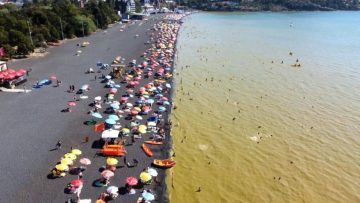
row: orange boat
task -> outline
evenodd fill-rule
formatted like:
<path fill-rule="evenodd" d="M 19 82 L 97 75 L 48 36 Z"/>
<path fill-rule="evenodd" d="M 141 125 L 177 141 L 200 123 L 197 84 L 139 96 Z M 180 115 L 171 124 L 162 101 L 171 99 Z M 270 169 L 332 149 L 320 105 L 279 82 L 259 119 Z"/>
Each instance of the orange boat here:
<path fill-rule="evenodd" d="M 166 168 L 170 168 L 174 166 L 175 165 L 175 161 L 171 160 L 172 159 L 168 159 L 160 160 L 156 159 L 153 161 L 153 165 L 158 166 L 156 167 Z"/>
<path fill-rule="evenodd" d="M 150 157 L 154 156 L 153 155 L 152 151 L 144 144 L 142 144 L 141 147 L 146 155 Z"/>
<path fill-rule="evenodd" d="M 123 145 L 111 145 L 108 144 L 104 145 L 104 148 L 115 148 L 123 150 L 124 149 Z"/>
<path fill-rule="evenodd" d="M 100 153 L 104 156 L 124 156 L 125 154 L 125 149 L 124 151 L 123 147 L 104 147 L 104 148 L 98 151 L 98 153 Z"/>
<path fill-rule="evenodd" d="M 162 145 L 163 143 L 164 142 L 152 141 L 148 140 L 150 141 L 144 141 L 144 143 L 154 145 Z"/>

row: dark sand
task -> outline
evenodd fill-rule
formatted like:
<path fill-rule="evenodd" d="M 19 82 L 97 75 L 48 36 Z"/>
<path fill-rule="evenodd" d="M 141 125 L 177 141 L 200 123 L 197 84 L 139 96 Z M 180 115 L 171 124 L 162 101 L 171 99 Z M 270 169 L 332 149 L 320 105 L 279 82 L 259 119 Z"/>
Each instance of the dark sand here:
<path fill-rule="evenodd" d="M 2 155 L 0 159 L 0 169 L 1 173 L 0 180 L 2 184 L 0 192 L 0 202 L 64 202 L 75 195 L 64 194 L 64 189 L 69 182 L 78 177 L 68 174 L 63 178 L 53 180 L 46 178 L 50 171 L 65 153 L 72 147 L 80 149 L 84 153 L 79 157 L 89 157 L 93 162 L 84 173 L 85 184 L 81 195 L 81 199 L 92 199 L 93 203 L 100 193 L 105 191 L 106 187 L 98 188 L 92 186 L 92 182 L 100 177 L 99 168 L 106 163 L 104 157 L 94 157 L 97 149 L 92 148 L 92 143 L 101 136 L 93 132 L 92 127 L 87 126 L 82 123 L 91 118 L 87 113 L 89 109 L 88 105 L 94 97 L 99 95 L 103 97 L 107 91 L 99 81 L 94 81 L 94 74 L 83 74 L 90 67 L 95 68 L 97 60 L 110 64 L 116 55 L 120 55 L 126 58 L 127 62 L 135 58 L 140 63 L 140 56 L 149 45 L 143 45 L 149 38 L 149 30 L 160 17 L 151 17 L 148 21 L 138 22 L 125 28 L 124 32 L 120 32 L 120 25 L 116 25 L 105 32 L 101 31 L 89 37 L 73 40 L 69 40 L 59 47 L 49 49 L 50 53 L 45 58 L 29 59 L 8 64 L 10 68 L 33 68 L 29 80 L 26 84 L 28 89 L 38 80 L 45 79 L 54 74 L 63 84 L 59 87 L 45 86 L 39 89 L 32 89 L 32 93 L 6 93 L 0 92 L 0 121 L 1 136 L 0 149 Z M 116 171 L 115 177 L 111 179 L 111 184 L 120 187 L 125 186 L 125 177 L 130 176 L 138 177 L 143 168 L 148 167 L 154 158 L 165 158 L 170 145 L 158 147 L 150 146 L 154 153 L 154 157 L 148 158 L 140 149 L 141 141 L 136 141 L 135 146 L 127 147 L 127 160 L 131 162 L 133 158 L 139 159 L 139 165 L 134 168 L 121 168 Z M 77 89 L 84 84 L 90 84 L 91 90 L 84 95 L 89 95 L 89 99 L 78 102 L 71 113 L 63 113 L 59 112 L 67 106 L 67 102 L 73 100 L 74 93 L 67 93 L 70 83 Z M 154 182 L 149 188 L 156 189 L 157 194 L 165 194 L 165 172 L 159 169 L 159 178 L 162 184 L 158 187 Z M 137 195 L 120 195 L 114 202 L 135 202 L 140 195 L 141 190 L 137 190 Z M 77 49 L 76 44 L 89 40 L 90 46 L 80 49 L 84 52 L 78 56 L 74 56 Z M 63 148 L 58 151 L 51 151 L 59 138 L 63 144 Z M 90 136 L 90 143 L 82 144 L 85 136 Z M 166 198 L 157 196 L 159 202 L 167 202 Z M 119 165 L 123 165 L 123 159 L 119 158 Z M 102 71 L 105 75 L 110 71 Z M 139 33 L 139 38 L 133 37 Z M 119 92 L 115 98 L 119 98 Z"/>

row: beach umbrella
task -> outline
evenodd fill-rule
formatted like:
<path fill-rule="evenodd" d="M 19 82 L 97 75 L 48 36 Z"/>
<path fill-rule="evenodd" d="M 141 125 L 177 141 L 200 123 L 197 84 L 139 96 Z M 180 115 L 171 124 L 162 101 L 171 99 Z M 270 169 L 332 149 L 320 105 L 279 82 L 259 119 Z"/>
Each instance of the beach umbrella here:
<path fill-rule="evenodd" d="M 149 99 L 148 98 L 147 103 L 152 104 L 154 103 L 154 100 L 153 99 Z"/>
<path fill-rule="evenodd" d="M 133 93 L 133 89 L 127 89 L 127 93 Z"/>
<path fill-rule="evenodd" d="M 53 75 L 48 78 L 51 80 L 56 80 L 57 79 L 56 76 Z"/>
<path fill-rule="evenodd" d="M 72 165 L 73 164 L 73 160 L 68 158 L 63 158 L 65 159 L 62 159 L 60 163 L 63 164 L 68 165 Z"/>
<path fill-rule="evenodd" d="M 137 115 L 139 112 L 135 110 L 131 110 L 130 114 L 133 115 Z"/>
<path fill-rule="evenodd" d="M 155 200 L 155 196 L 151 193 L 150 193 L 145 190 L 145 191 L 142 192 L 142 197 L 143 197 L 145 201 L 151 201 Z"/>
<path fill-rule="evenodd" d="M 143 92 L 146 91 L 145 87 L 141 87 L 140 89 L 139 87 L 139 92 Z"/>
<path fill-rule="evenodd" d="M 69 168 L 67 164 L 59 164 L 55 166 L 56 169 L 60 171 L 64 171 L 69 169 Z"/>
<path fill-rule="evenodd" d="M 119 189 L 118 187 L 114 186 L 109 186 L 106 191 L 107 191 L 107 193 L 111 194 L 118 193 Z"/>
<path fill-rule="evenodd" d="M 77 149 L 73 149 L 72 151 L 71 149 L 71 153 L 75 155 L 77 155 L 77 156 L 82 154 L 81 150 Z"/>
<path fill-rule="evenodd" d="M 122 132 L 126 134 L 131 132 L 130 131 L 128 128 L 124 128 L 123 127 Z"/>
<path fill-rule="evenodd" d="M 170 104 L 170 102 L 166 101 L 165 102 L 164 100 L 163 105 L 169 106 Z"/>
<path fill-rule="evenodd" d="M 114 109 L 119 109 L 121 107 L 117 104 L 114 104 L 114 103 L 109 106 L 112 107 Z"/>
<path fill-rule="evenodd" d="M 106 118 L 105 123 L 112 125 L 116 124 L 116 121 L 112 119 L 107 119 Z"/>
<path fill-rule="evenodd" d="M 133 107 L 133 104 L 129 103 L 126 103 L 126 106 L 129 107 Z"/>
<path fill-rule="evenodd" d="M 141 172 L 139 178 L 140 176 L 140 180 L 144 183 L 150 181 L 152 178 L 150 174 L 146 172 Z"/>
<path fill-rule="evenodd" d="M 102 108 L 100 104 L 96 104 L 95 107 L 99 109 L 101 109 Z"/>
<path fill-rule="evenodd" d="M 110 75 L 106 75 L 105 78 L 109 80 L 110 78 L 111 80 L 111 76 Z"/>
<path fill-rule="evenodd" d="M 117 163 L 118 165 L 118 160 L 114 158 L 110 157 L 106 159 L 106 164 L 112 166 L 116 165 Z"/>
<path fill-rule="evenodd" d="M 101 96 L 98 96 L 93 99 L 96 101 L 101 101 L 102 97 L 101 99 Z"/>
<path fill-rule="evenodd" d="M 102 177 L 106 179 L 109 179 L 114 176 L 114 172 L 113 172 L 109 170 L 104 170 L 101 174 Z"/>
<path fill-rule="evenodd" d="M 142 116 L 137 115 L 135 118 L 138 120 L 142 120 L 143 119 Z"/>
<path fill-rule="evenodd" d="M 130 176 L 126 178 L 126 184 L 130 186 L 134 186 L 138 184 L 138 182 L 137 178 Z"/>
<path fill-rule="evenodd" d="M 85 91 L 89 89 L 89 85 L 87 84 L 83 84 L 85 85 L 82 85 L 80 89 Z"/>
<path fill-rule="evenodd" d="M 142 110 L 138 107 L 134 107 L 134 110 L 140 112 Z"/>
<path fill-rule="evenodd" d="M 168 82 L 165 86 L 168 88 L 171 88 L 171 86 Z"/>
<path fill-rule="evenodd" d="M 149 122 L 146 124 L 150 127 L 155 127 L 156 126 L 156 122 Z"/>
<path fill-rule="evenodd" d="M 139 125 L 138 124 L 137 122 L 131 122 L 130 125 L 131 127 L 135 127 Z"/>
<path fill-rule="evenodd" d="M 68 102 L 68 106 L 72 107 L 76 106 L 76 102 Z"/>
<path fill-rule="evenodd" d="M 102 117 L 102 115 L 100 113 L 96 112 L 94 113 L 92 113 L 91 116 L 93 116 L 93 117 L 101 119 Z"/>
<path fill-rule="evenodd" d="M 69 183 L 75 187 L 79 187 L 83 185 L 83 181 L 79 179 L 75 179 L 73 180 Z"/>
<path fill-rule="evenodd" d="M 122 102 L 124 102 L 128 100 L 128 97 L 121 97 L 120 100 Z"/>
<path fill-rule="evenodd" d="M 113 120 L 118 121 L 119 119 L 120 118 L 116 115 L 112 114 L 108 116 L 108 118 Z"/>
<path fill-rule="evenodd" d="M 158 174 L 158 172 L 153 168 L 148 167 L 147 171 L 152 177 L 156 177 Z"/>
<path fill-rule="evenodd" d="M 66 153 L 64 156 L 64 158 L 68 158 L 74 160 L 78 157 L 74 154 L 70 153 Z"/>
<path fill-rule="evenodd" d="M 82 160 L 81 158 L 79 162 L 84 165 L 90 165 L 91 164 L 91 160 L 87 158 L 82 158 Z"/>
<path fill-rule="evenodd" d="M 165 107 L 161 106 L 160 105 L 159 110 L 161 112 L 163 112 L 167 109 Z"/>

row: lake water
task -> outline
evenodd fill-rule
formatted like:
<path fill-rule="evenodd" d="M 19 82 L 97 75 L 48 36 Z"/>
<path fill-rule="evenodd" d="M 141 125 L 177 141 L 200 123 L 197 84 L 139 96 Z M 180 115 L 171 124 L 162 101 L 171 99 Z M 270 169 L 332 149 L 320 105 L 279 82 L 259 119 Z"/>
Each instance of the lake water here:
<path fill-rule="evenodd" d="M 360 12 L 289 12 L 279 13 L 261 12 L 259 13 L 199 13 L 187 17 L 179 35 L 176 83 L 175 104 L 178 108 L 173 111 L 173 137 L 176 166 L 168 172 L 168 184 L 172 203 L 195 202 L 343 202 L 360 202 Z M 296 63 L 302 67 L 292 67 Z M 196 192 L 200 186 L 201 192 Z"/>

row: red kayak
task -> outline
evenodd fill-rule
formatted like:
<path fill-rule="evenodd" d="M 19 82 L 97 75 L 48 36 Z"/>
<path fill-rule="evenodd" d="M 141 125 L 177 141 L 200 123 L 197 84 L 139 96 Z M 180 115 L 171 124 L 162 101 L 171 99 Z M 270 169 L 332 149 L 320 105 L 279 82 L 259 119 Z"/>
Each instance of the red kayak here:
<path fill-rule="evenodd" d="M 152 151 L 144 144 L 142 144 L 141 147 L 146 155 L 150 157 L 154 156 L 153 155 Z"/>
<path fill-rule="evenodd" d="M 152 141 L 148 140 L 150 141 L 144 141 L 144 143 L 154 145 L 162 145 L 163 143 L 164 142 Z"/>

